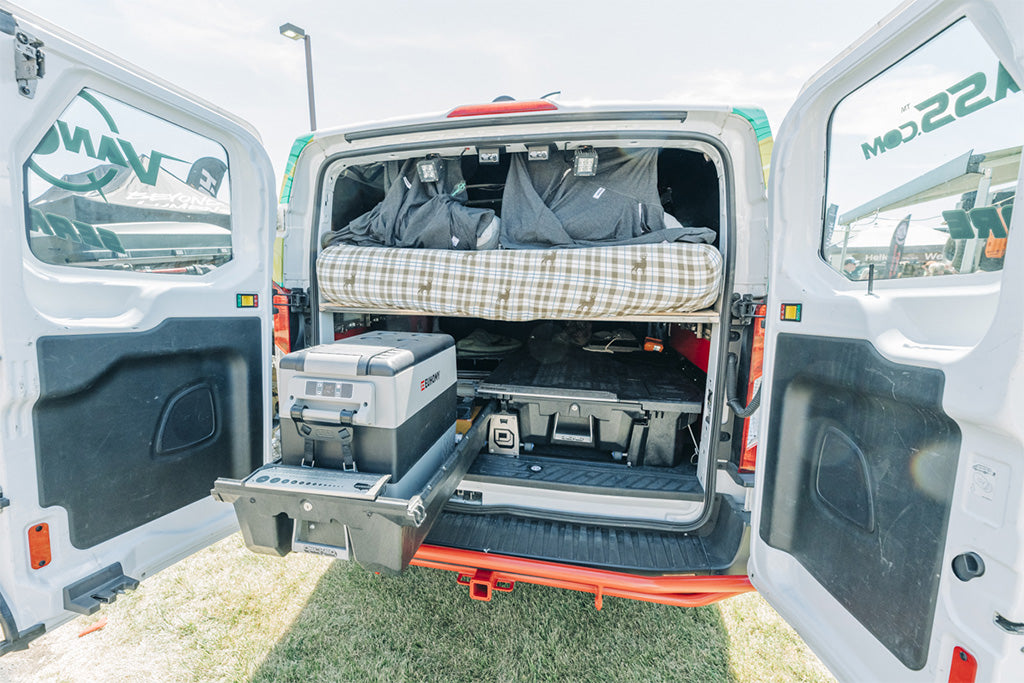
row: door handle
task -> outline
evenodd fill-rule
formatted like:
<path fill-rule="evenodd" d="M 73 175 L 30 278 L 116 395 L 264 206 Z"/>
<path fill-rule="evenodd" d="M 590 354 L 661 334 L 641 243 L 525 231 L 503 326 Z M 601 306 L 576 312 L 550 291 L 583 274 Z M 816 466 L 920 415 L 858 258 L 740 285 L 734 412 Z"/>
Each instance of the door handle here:
<path fill-rule="evenodd" d="M 994 615 L 994 622 L 998 627 L 1007 632 L 1014 635 L 1024 635 L 1024 623 L 1010 621 L 997 612 Z"/>

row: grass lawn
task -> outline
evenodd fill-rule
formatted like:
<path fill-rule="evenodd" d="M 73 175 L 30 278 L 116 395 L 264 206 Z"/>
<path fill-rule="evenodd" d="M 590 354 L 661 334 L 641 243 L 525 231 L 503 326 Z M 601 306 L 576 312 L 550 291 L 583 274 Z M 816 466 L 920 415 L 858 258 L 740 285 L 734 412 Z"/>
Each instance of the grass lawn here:
<path fill-rule="evenodd" d="M 0 681 L 344 681 L 353 680 L 536 681 L 829 681 L 834 680 L 798 637 L 757 594 L 746 594 L 709 607 L 683 609 L 606 597 L 601 612 L 594 609 L 592 595 L 521 584 L 511 593 L 498 593 L 490 604 L 471 600 L 451 573 L 411 567 L 402 578 L 376 576 L 347 563 L 296 553 L 280 559 L 249 554 L 237 534 L 154 577 L 91 617 L 82 617 L 36 641 L 30 649 L 0 658 Z M 78 638 L 78 633 L 103 617 L 108 621 L 103 629 Z"/>

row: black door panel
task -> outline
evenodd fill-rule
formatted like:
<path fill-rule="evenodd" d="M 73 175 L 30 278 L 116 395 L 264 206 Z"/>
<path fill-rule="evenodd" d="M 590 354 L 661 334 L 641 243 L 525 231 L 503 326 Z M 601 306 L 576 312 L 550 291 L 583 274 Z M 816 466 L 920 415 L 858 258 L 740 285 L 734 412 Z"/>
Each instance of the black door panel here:
<path fill-rule="evenodd" d="M 146 332 L 45 337 L 38 340 L 40 398 L 33 410 L 40 505 L 66 508 L 73 546 L 88 548 L 209 495 L 214 480 L 219 476 L 242 477 L 262 463 L 261 325 L 259 318 L 177 318 Z"/>
<path fill-rule="evenodd" d="M 941 404 L 945 378 L 941 371 L 897 364 L 884 359 L 868 341 L 782 334 L 778 335 L 769 435 L 764 458 L 765 480 L 760 535 L 769 545 L 792 554 L 838 601 L 909 668 L 920 669 L 926 663 L 961 437 L 959 427 L 944 413 Z"/>

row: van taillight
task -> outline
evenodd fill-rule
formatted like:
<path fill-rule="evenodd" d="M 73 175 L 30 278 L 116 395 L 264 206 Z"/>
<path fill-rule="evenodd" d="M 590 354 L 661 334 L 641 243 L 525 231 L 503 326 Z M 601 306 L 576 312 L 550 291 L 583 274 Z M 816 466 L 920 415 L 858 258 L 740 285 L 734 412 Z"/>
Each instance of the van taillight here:
<path fill-rule="evenodd" d="M 753 321 L 754 329 L 751 351 L 751 356 L 746 397 L 746 404 L 750 402 L 760 387 L 763 370 L 763 360 L 765 340 L 765 326 L 766 306 L 762 304 L 755 308 Z M 755 469 L 760 429 L 759 413 L 755 412 L 754 416 L 744 420 L 743 437 L 743 446 L 738 469 L 742 472 L 751 472 Z"/>
<path fill-rule="evenodd" d="M 520 113 L 543 111 L 557 111 L 557 106 L 548 100 L 533 100 L 531 101 L 505 101 L 472 105 L 460 105 L 449 112 L 446 118 L 451 118 L 488 115 Z"/>
<path fill-rule="evenodd" d="M 274 283 L 272 300 L 274 329 L 274 343 L 282 353 L 290 353 L 292 344 L 291 321 L 288 291 Z"/>

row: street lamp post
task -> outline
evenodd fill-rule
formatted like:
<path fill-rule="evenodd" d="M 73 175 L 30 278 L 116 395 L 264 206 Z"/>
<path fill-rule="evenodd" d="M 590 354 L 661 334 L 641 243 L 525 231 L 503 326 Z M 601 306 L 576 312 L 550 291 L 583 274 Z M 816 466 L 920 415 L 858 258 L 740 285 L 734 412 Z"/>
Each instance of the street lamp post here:
<path fill-rule="evenodd" d="M 313 79 L 312 72 L 311 44 L 310 37 L 303 29 L 290 23 L 286 23 L 279 27 L 281 35 L 294 40 L 302 39 L 304 41 L 307 84 L 310 125 L 310 130 L 316 130 L 316 126 Z"/>

